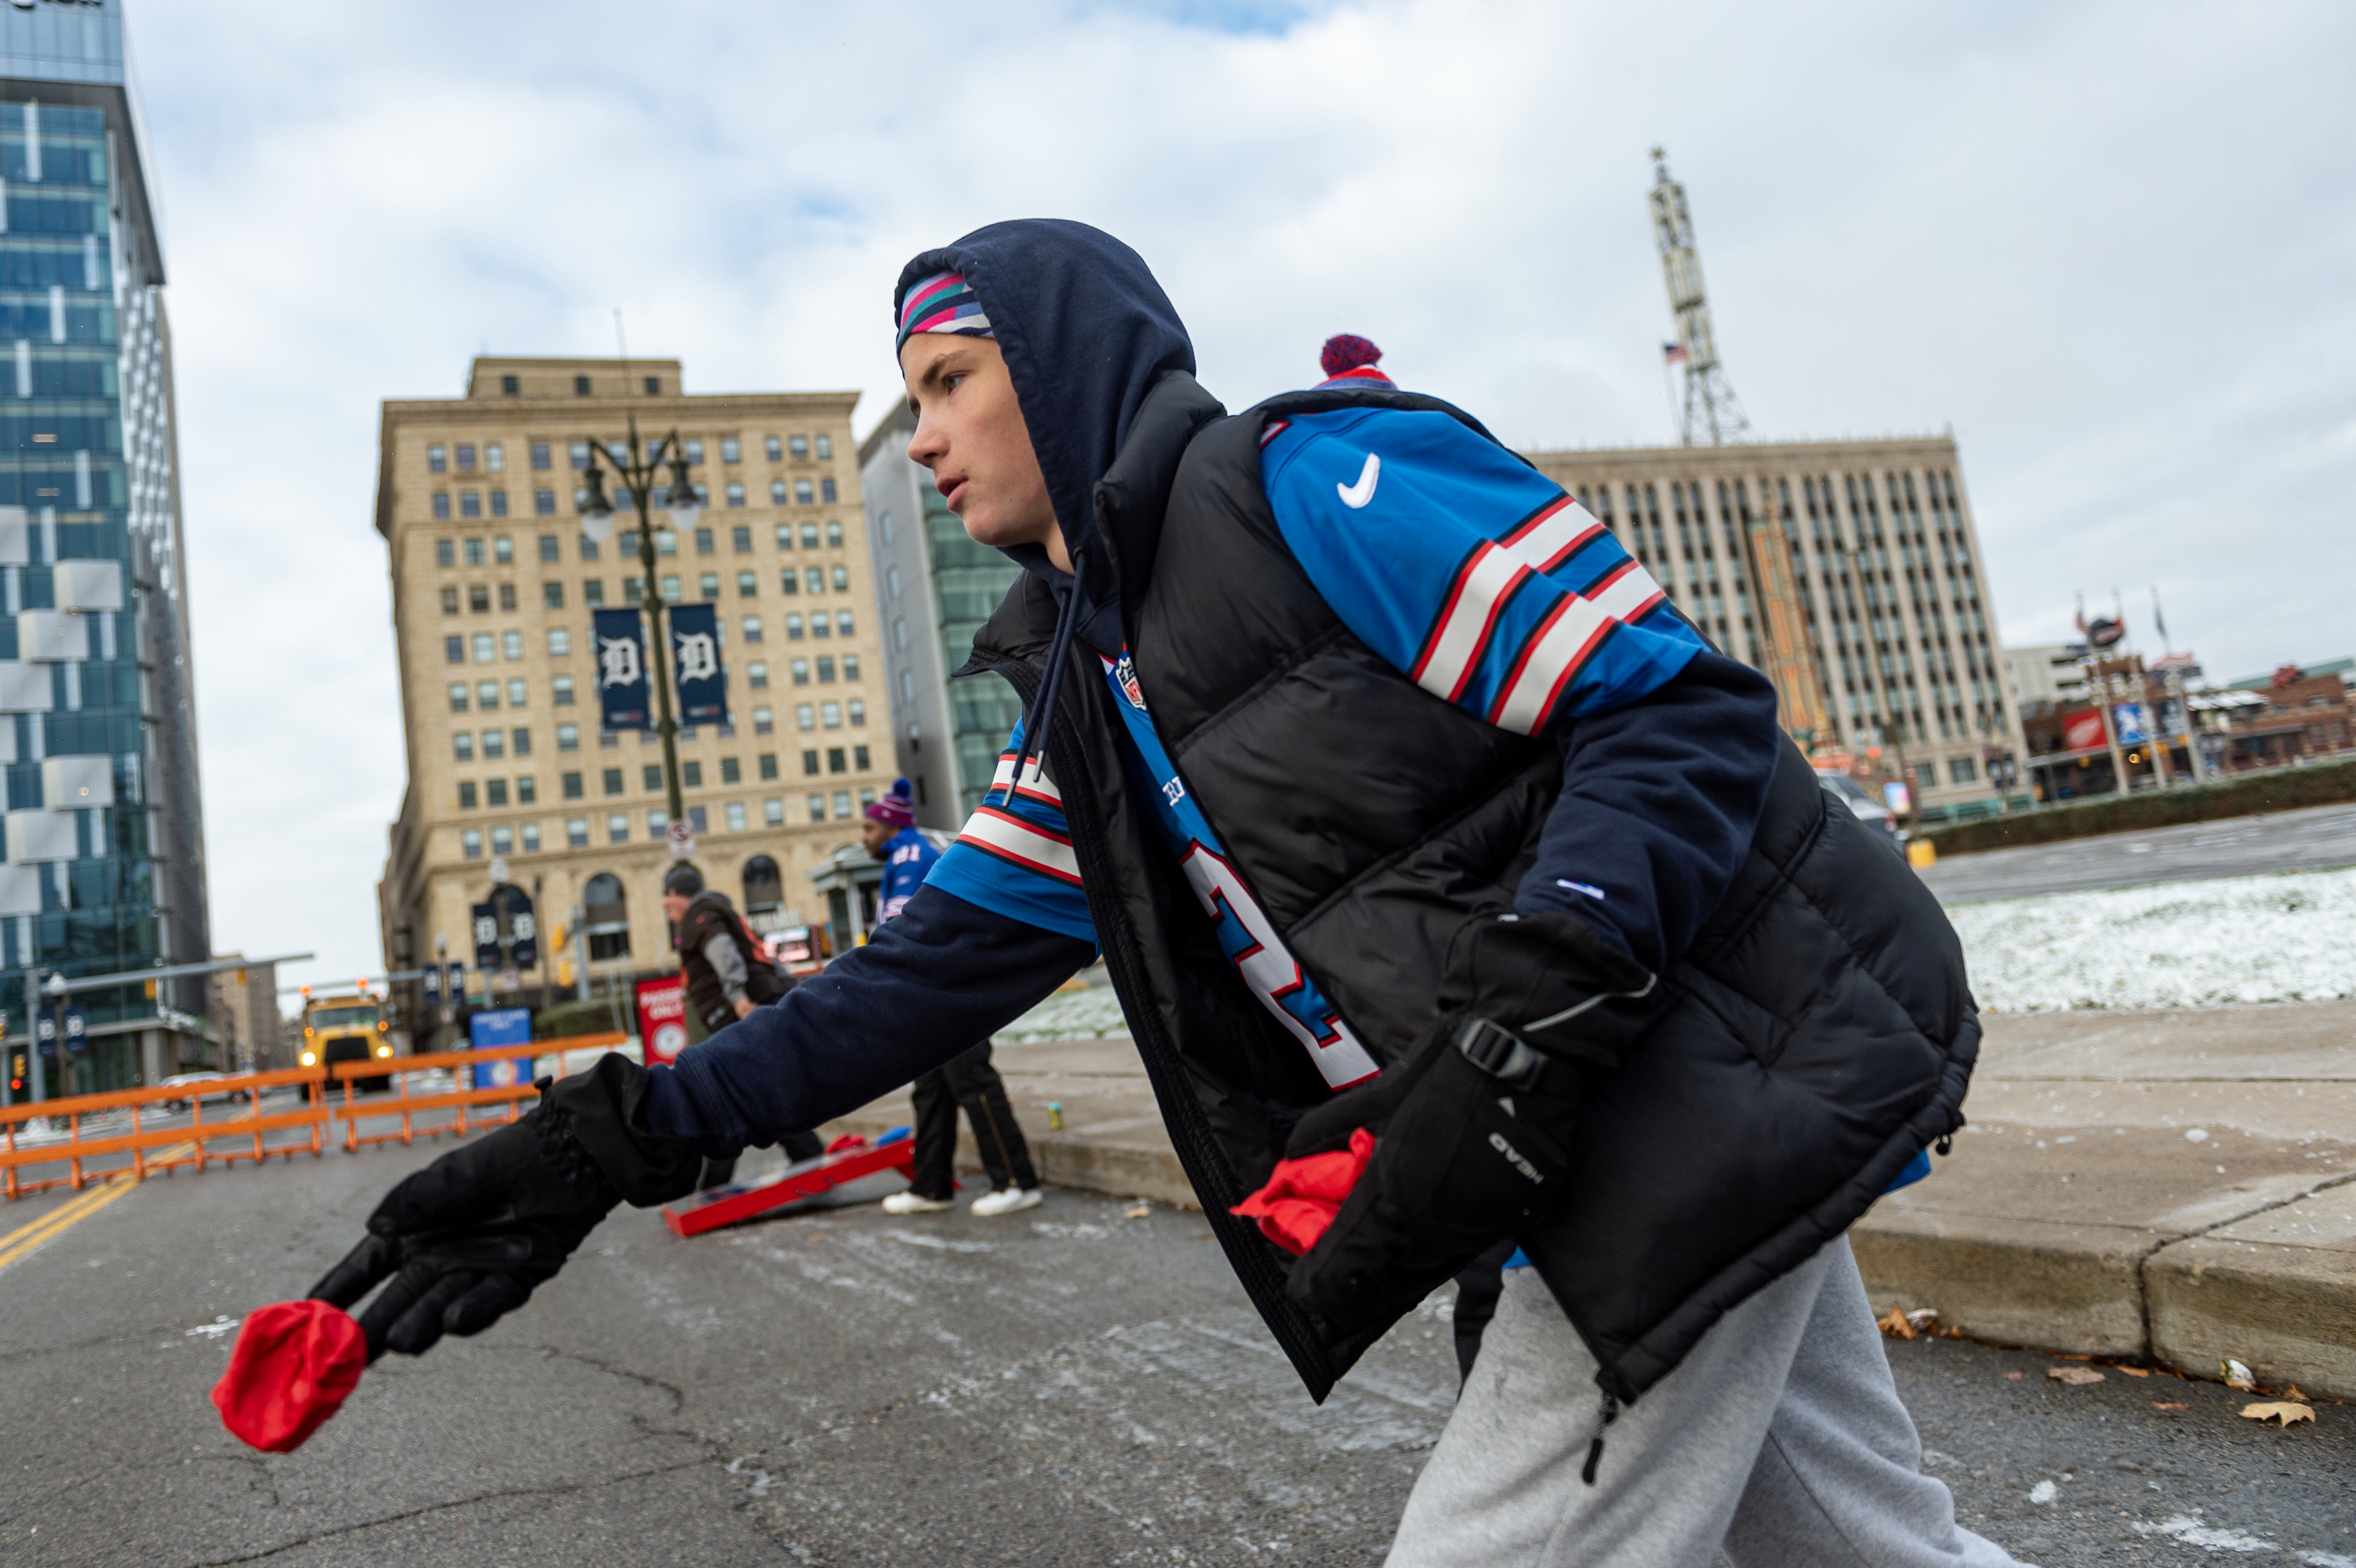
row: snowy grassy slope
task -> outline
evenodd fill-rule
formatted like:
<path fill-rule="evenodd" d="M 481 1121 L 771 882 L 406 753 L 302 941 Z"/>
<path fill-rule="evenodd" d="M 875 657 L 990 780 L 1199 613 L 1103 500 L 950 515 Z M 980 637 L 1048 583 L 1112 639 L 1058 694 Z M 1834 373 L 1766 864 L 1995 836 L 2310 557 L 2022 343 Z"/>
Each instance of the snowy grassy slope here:
<path fill-rule="evenodd" d="M 2012 1012 L 2104 1007 L 2141 1008 L 2321 1000 L 2356 995 L 2356 869 L 2233 877 L 2123 889 L 2065 893 L 1965 905 L 1948 910 L 1965 948 L 1973 991 L 1986 1011 Z"/>
<path fill-rule="evenodd" d="M 2126 889 L 2065 893 L 1961 905 L 1948 911 L 1965 944 L 1973 991 L 1984 1011 L 2014 1012 L 2111 1007 L 2143 1008 L 2321 1000 L 2356 996 L 2356 869 L 2211 879 Z M 1055 994 L 996 1036 L 1006 1042 L 1124 1035 L 1127 1027 L 1109 985 Z"/>
<path fill-rule="evenodd" d="M 1129 1031 L 1117 997 L 1109 984 L 1087 989 L 1056 993 L 993 1036 L 1000 1043 L 1126 1036 Z"/>

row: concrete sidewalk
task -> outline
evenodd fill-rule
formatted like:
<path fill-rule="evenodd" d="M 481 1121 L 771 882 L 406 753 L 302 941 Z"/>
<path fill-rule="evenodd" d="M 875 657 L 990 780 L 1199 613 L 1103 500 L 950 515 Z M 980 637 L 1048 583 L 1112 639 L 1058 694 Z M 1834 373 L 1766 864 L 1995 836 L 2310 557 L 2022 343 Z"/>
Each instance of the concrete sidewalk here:
<path fill-rule="evenodd" d="M 2122 1359 L 2146 1358 L 2212 1379 L 2224 1355 L 2247 1362 L 2263 1386 L 2356 1399 L 2356 1002 L 2201 1010 L 1992 1015 L 1963 1132 L 1932 1178 L 1881 1202 L 1852 1234 L 1877 1306 L 1937 1307 L 1946 1324 L 1975 1338 Z M 1131 1043 L 1122 1038 L 1001 1045 L 995 1058 L 1044 1179 L 1054 1185 L 1195 1207 Z M 873 1133 L 911 1120 L 905 1092 L 864 1109 L 830 1130 Z M 1061 1104 L 1064 1130 L 1049 1130 L 1049 1102 Z M 961 1131 L 960 1165 L 973 1165 L 969 1134 Z"/>

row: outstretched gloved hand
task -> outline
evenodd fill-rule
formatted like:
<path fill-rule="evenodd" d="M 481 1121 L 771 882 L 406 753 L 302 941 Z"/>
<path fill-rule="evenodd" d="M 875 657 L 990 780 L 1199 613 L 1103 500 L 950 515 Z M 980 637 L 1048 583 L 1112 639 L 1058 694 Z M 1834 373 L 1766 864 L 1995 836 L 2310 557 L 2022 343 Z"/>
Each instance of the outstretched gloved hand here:
<path fill-rule="evenodd" d="M 411 1356 L 427 1351 L 444 1334 L 476 1335 L 528 1300 L 535 1288 L 553 1276 L 605 1215 L 626 1197 L 644 1206 L 692 1191 L 701 1155 L 682 1142 L 652 1137 L 629 1126 L 645 1071 L 619 1056 L 607 1056 L 589 1073 L 542 1086 L 542 1101 L 517 1122 L 446 1155 L 397 1184 L 367 1221 L 368 1236 L 313 1287 L 309 1296 L 348 1310 L 382 1283 L 374 1300 L 357 1315 L 371 1361 L 388 1348 Z"/>

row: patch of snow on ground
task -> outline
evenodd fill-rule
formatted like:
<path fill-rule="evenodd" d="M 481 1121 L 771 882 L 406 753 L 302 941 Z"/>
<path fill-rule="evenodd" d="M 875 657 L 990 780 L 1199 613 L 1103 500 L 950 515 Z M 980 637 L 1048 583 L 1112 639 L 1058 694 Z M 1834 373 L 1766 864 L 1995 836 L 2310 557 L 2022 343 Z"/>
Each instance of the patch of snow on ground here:
<path fill-rule="evenodd" d="M 2122 889 L 2064 893 L 1957 906 L 1947 910 L 1965 947 L 1973 992 L 1984 1010 L 1997 1012 L 2165 1007 L 2324 1000 L 2356 996 L 2356 869 L 2234 877 Z"/>
<path fill-rule="evenodd" d="M 1947 910 L 1964 943 L 1973 991 L 1984 1011 L 2006 1012 L 2169 1007 L 2327 1000 L 2356 996 L 2356 869 L 2234 877 L 1970 903 Z M 998 1034 L 1004 1043 L 1126 1036 L 1128 1027 L 1110 985 L 1056 993 Z"/>
<path fill-rule="evenodd" d="M 1118 999 L 1111 987 L 1107 985 L 1055 993 L 996 1034 L 996 1041 L 1006 1043 L 1127 1036 L 1128 1027 Z"/>

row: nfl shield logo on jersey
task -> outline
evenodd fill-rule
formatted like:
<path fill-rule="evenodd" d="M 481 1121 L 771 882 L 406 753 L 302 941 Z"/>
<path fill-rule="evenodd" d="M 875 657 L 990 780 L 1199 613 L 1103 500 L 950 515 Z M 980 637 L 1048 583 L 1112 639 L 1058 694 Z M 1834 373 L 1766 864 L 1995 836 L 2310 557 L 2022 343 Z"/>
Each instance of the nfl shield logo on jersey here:
<path fill-rule="evenodd" d="M 1130 703 L 1141 712 L 1146 711 L 1146 704 L 1129 654 L 1124 652 L 1117 663 L 1115 672 L 1121 690 Z"/>

